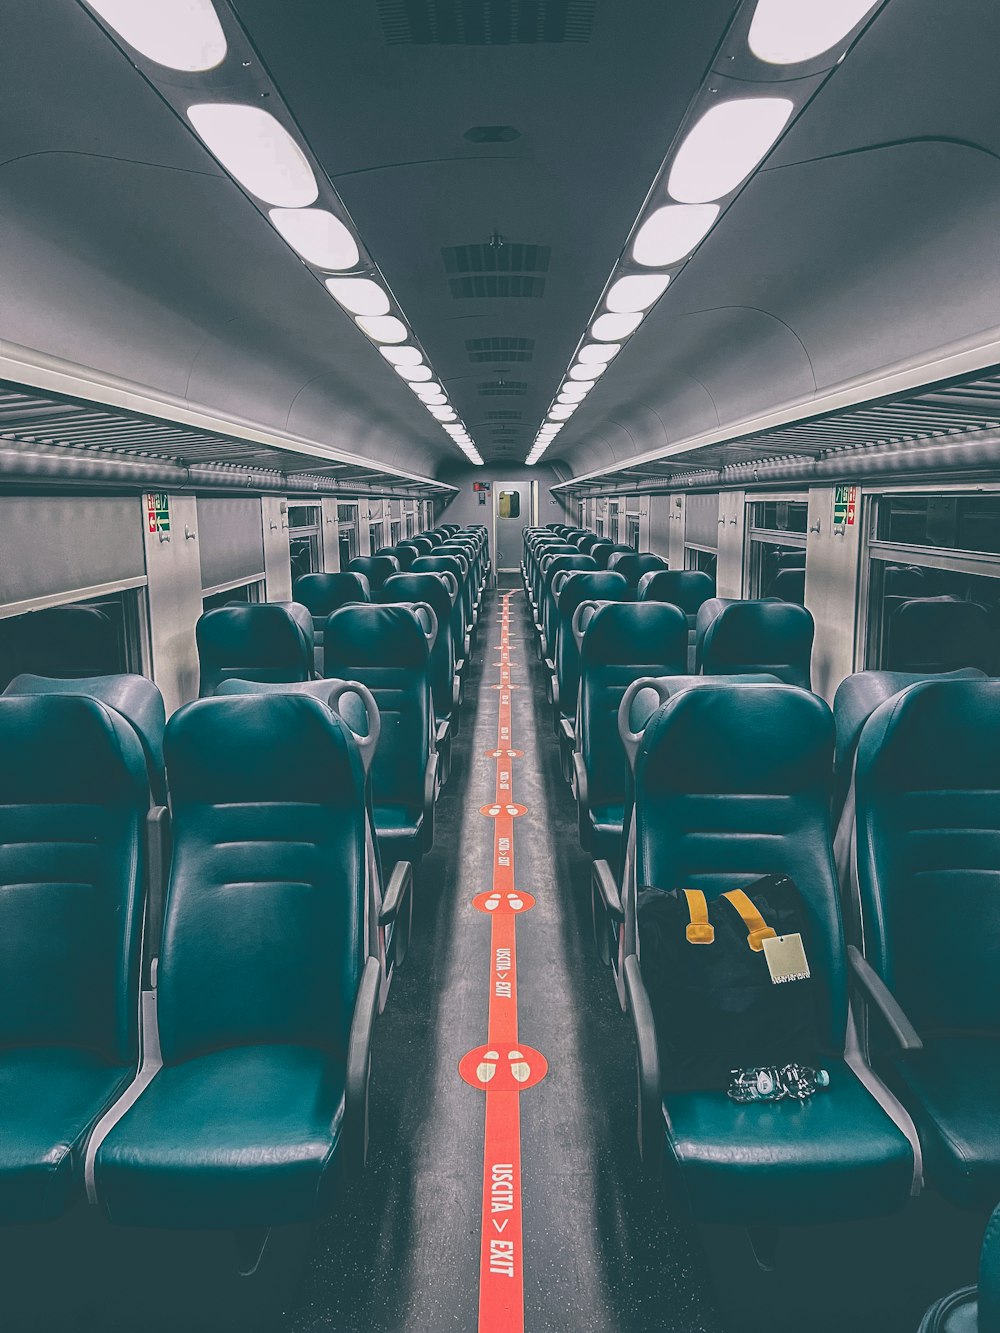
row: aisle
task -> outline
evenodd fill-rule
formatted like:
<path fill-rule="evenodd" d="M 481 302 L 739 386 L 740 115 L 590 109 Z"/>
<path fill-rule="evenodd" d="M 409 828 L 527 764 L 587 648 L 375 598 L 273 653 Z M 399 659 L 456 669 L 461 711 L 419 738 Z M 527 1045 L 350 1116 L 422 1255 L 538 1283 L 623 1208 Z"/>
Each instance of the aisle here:
<path fill-rule="evenodd" d="M 627 1021 L 618 1008 L 608 973 L 596 961 L 590 941 L 588 866 L 577 843 L 575 806 L 562 780 L 523 593 L 520 586 L 488 593 L 449 785 L 438 806 L 435 850 L 418 873 L 413 949 L 377 1029 L 372 1090 L 371 1167 L 344 1214 L 323 1226 L 300 1306 L 281 1327 L 289 1332 L 430 1333 L 446 1329 L 506 1333 L 641 1333 L 717 1333 L 719 1326 L 708 1309 L 699 1262 L 683 1237 L 629 1185 L 634 1169 L 634 1072 Z M 514 1171 L 493 1173 L 491 1162 L 516 1166 L 510 1153 L 486 1160 L 487 1220 L 511 1218 L 495 1239 L 509 1240 L 520 1194 L 524 1246 L 482 1246 L 486 1103 L 510 1145 L 512 1099 L 520 1144 L 520 1192 Z M 502 718 L 500 632 L 504 592 L 510 592 L 510 746 L 518 756 L 497 756 Z M 522 906 L 499 917 L 474 897 L 520 890 Z M 491 814 L 508 783 L 524 815 Z M 499 847 L 508 827 L 513 831 L 513 867 L 500 867 Z M 497 949 L 511 949 L 517 985 L 512 984 Z M 497 1064 L 484 1085 L 475 1071 Z M 487 1272 L 480 1315 L 481 1257 Z"/>

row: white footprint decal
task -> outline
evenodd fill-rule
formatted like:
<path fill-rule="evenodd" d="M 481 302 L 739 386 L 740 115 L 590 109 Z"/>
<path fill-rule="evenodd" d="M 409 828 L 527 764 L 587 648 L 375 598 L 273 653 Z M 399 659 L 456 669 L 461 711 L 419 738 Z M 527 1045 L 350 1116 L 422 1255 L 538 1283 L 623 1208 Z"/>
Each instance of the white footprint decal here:
<path fill-rule="evenodd" d="M 530 1076 L 530 1065 L 524 1060 L 522 1052 L 518 1050 L 513 1050 L 508 1054 L 511 1061 L 511 1071 L 514 1078 L 520 1083 L 525 1083 Z"/>
<path fill-rule="evenodd" d="M 484 1060 L 478 1064 L 476 1072 L 477 1076 L 481 1083 L 487 1083 L 495 1076 L 499 1056 L 499 1052 L 492 1050 L 487 1050 L 484 1054 Z"/>
<path fill-rule="evenodd" d="M 522 910 L 524 906 L 524 901 L 515 893 L 512 892 L 507 895 L 509 908 L 514 911 Z"/>
<path fill-rule="evenodd" d="M 484 906 L 487 911 L 494 911 L 500 906 L 501 896 L 499 892 L 494 892 L 488 896 L 485 901 Z"/>

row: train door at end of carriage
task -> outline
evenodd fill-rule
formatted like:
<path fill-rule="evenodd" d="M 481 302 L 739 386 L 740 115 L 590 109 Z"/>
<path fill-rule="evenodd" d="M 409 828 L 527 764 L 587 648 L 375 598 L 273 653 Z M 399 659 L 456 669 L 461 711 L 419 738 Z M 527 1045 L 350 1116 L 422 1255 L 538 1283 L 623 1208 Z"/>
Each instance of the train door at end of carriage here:
<path fill-rule="evenodd" d="M 513 571 L 519 568 L 523 544 L 523 530 L 530 522 L 530 483 L 497 481 L 493 484 L 496 566 L 498 571 Z"/>

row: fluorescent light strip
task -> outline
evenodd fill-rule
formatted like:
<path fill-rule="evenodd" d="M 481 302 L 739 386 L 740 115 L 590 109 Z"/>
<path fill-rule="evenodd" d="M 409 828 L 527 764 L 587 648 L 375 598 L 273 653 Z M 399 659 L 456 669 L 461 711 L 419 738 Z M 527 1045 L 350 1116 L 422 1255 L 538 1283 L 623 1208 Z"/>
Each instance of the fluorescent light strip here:
<path fill-rule="evenodd" d="M 360 262 L 360 252 L 352 234 L 345 224 L 328 211 L 316 208 L 298 209 L 273 208 L 269 213 L 270 220 L 285 240 L 304 259 L 318 268 L 328 270 L 344 270 L 356 267 Z"/>
<path fill-rule="evenodd" d="M 679 203 L 697 204 L 717 200 L 731 193 L 742 184 L 768 153 L 786 126 L 794 110 L 794 103 L 786 97 L 761 97 L 731 98 L 707 110 L 686 136 L 675 156 L 667 181 L 667 192 Z"/>
<path fill-rule="evenodd" d="M 203 72 L 217 67 L 227 55 L 227 45 L 224 33 L 211 0 L 87 0 L 88 5 L 131 47 L 149 60 L 168 68 L 189 73 Z"/>
<path fill-rule="evenodd" d="M 759 0 L 746 38 L 751 53 L 765 63 L 783 66 L 792 65 L 815 59 L 841 42 L 878 5 L 869 0 L 785 0 Z"/>
<path fill-rule="evenodd" d="M 253 196 L 266 203 L 289 208 L 306 207 L 318 198 L 318 188 L 313 171 L 303 151 L 284 127 L 271 113 L 259 107 L 236 103 L 210 102 L 193 104 L 186 109 L 189 120 L 204 144 L 229 174 Z"/>

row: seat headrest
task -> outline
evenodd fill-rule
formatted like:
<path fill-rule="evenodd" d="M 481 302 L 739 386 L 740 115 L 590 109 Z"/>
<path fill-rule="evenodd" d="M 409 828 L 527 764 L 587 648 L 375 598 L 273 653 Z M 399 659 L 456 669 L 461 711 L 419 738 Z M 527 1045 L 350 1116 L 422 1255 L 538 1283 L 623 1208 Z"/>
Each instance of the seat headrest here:
<path fill-rule="evenodd" d="M 98 805 L 127 804 L 144 810 L 149 804 L 149 777 L 146 758 L 136 730 L 120 713 L 97 700 L 76 694 L 49 693 L 0 696 L 0 805 L 59 804 Z"/>
<path fill-rule="evenodd" d="M 378 589 L 387 578 L 400 570 L 399 561 L 394 557 L 386 555 L 368 556 L 360 556 L 351 560 L 348 567 L 348 571 L 361 573 L 366 576 L 372 589 Z"/>
<path fill-rule="evenodd" d="M 352 601 L 366 602 L 371 600 L 371 590 L 367 577 L 359 572 L 342 572 L 338 573 L 311 573 L 299 576 L 295 581 L 293 588 L 295 600 L 305 606 L 312 615 L 321 617 L 329 614 L 340 606 Z"/>
<path fill-rule="evenodd" d="M 1000 679 L 934 679 L 912 684 L 877 708 L 864 726 L 858 748 L 857 766 L 877 787 L 895 791 L 960 790 L 1000 790 Z"/>
<path fill-rule="evenodd" d="M 185 705 L 168 721 L 164 746 L 170 789 L 175 804 L 304 803 L 354 809 L 364 802 L 364 778 L 360 757 L 345 725 L 318 699 L 282 690 L 275 693 L 219 696 Z"/>
<path fill-rule="evenodd" d="M 149 679 L 140 675 L 126 674 L 64 679 L 23 674 L 14 678 L 4 691 L 4 695 L 31 695 L 76 694 L 95 699 L 124 716 L 137 732 L 145 753 L 150 779 L 157 801 L 161 802 L 165 797 L 162 780 L 163 760 L 163 738 L 166 720 L 163 698 L 157 686 Z"/>
<path fill-rule="evenodd" d="M 288 609 L 276 604 L 263 603 L 226 606 L 203 613 L 196 624 L 196 638 L 200 655 L 204 661 L 229 666 L 252 662 L 256 667 L 281 666 L 298 661 L 308 646 L 301 626 Z"/>
<path fill-rule="evenodd" d="M 558 594 L 558 607 L 560 616 L 569 619 L 582 601 L 590 599 L 613 601 L 618 601 L 627 597 L 629 589 L 626 580 L 620 575 L 606 571 L 594 570 L 570 571 L 569 575 Z"/>
<path fill-rule="evenodd" d="M 608 568 L 622 574 L 632 587 L 636 587 L 641 577 L 646 573 L 666 569 L 666 562 L 659 556 L 649 552 L 638 553 L 633 550 L 613 552 L 608 561 Z"/>
<path fill-rule="evenodd" d="M 677 606 L 655 602 L 642 603 L 622 602 L 601 607 L 590 620 L 582 643 L 581 660 L 585 665 L 630 665 L 670 663 L 687 653 L 687 620 Z"/>
<path fill-rule="evenodd" d="M 814 694 L 791 685 L 715 683 L 681 690 L 664 704 L 646 726 L 639 749 L 637 779 L 647 791 L 726 794 L 773 794 L 830 792 L 835 727 L 829 706 Z"/>
<path fill-rule="evenodd" d="M 701 606 L 715 595 L 715 582 L 707 572 L 698 570 L 674 570 L 662 569 L 648 572 L 642 575 L 638 584 L 638 600 L 666 602 L 678 606 L 688 615 L 695 615 Z"/>
<path fill-rule="evenodd" d="M 435 555 L 422 556 L 412 564 L 410 574 L 450 572 L 461 584 L 464 580 L 465 572 L 459 560 L 452 555 Z"/>
<path fill-rule="evenodd" d="M 550 587 L 556 574 L 564 571 L 575 570 L 582 570 L 597 571 L 596 563 L 591 557 L 580 554 L 571 554 L 567 553 L 556 556 L 547 564 L 544 574 L 545 585 Z"/>
<path fill-rule="evenodd" d="M 424 601 L 432 606 L 440 621 L 443 615 L 446 619 L 454 602 L 450 589 L 440 574 L 407 572 L 395 575 L 387 580 L 379 596 L 379 601 L 390 602 L 409 602 Z"/>
<path fill-rule="evenodd" d="M 426 667 L 429 650 L 425 633 L 415 615 L 405 605 L 349 605 L 336 611 L 326 621 L 324 636 L 325 665 L 340 663 L 350 667 L 409 668 Z"/>

